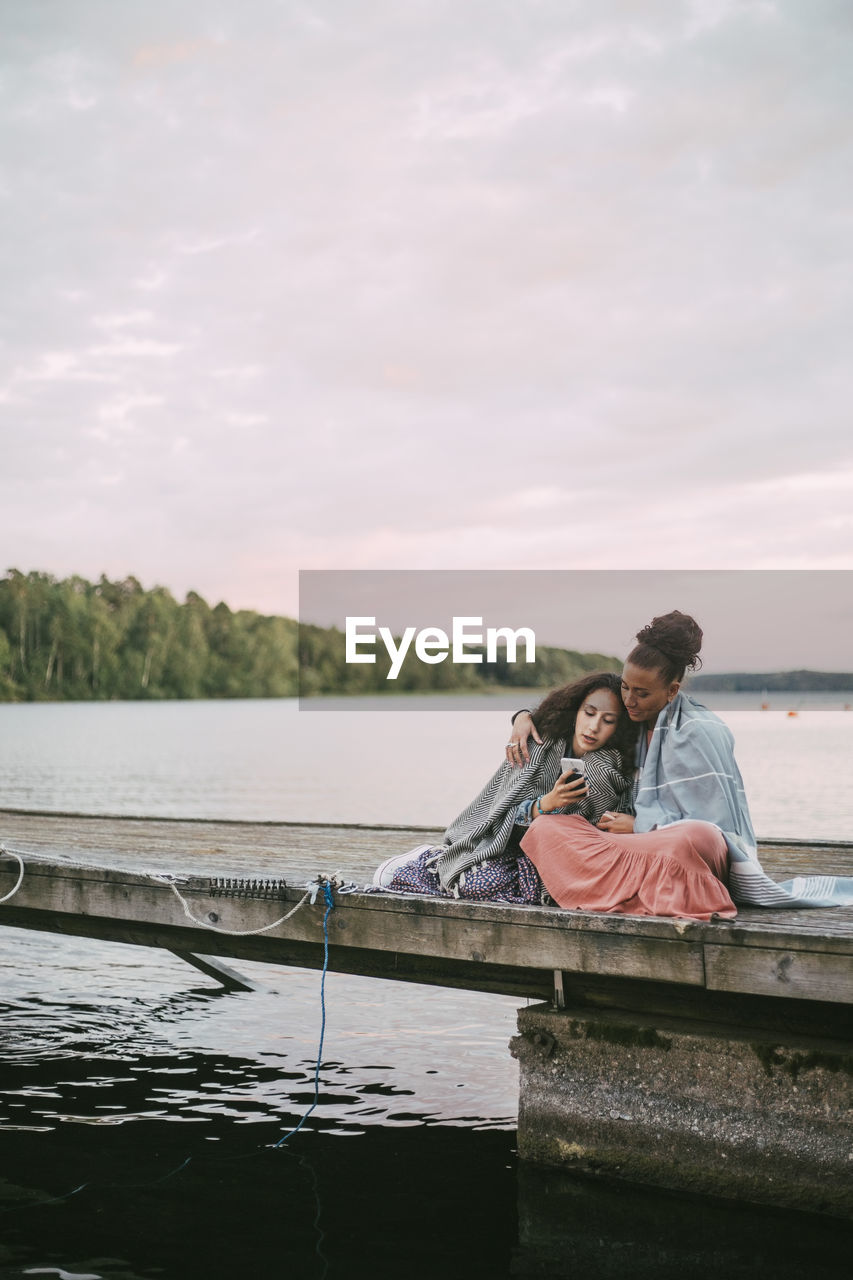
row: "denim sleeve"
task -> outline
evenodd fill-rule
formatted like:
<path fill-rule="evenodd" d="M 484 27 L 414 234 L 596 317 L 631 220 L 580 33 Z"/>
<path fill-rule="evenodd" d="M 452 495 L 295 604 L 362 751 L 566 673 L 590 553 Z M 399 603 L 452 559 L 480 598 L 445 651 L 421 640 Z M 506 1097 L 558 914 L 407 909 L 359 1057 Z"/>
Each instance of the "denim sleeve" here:
<path fill-rule="evenodd" d="M 523 802 L 517 808 L 514 821 L 516 825 L 530 826 L 532 809 L 536 802 L 536 798 Z"/>

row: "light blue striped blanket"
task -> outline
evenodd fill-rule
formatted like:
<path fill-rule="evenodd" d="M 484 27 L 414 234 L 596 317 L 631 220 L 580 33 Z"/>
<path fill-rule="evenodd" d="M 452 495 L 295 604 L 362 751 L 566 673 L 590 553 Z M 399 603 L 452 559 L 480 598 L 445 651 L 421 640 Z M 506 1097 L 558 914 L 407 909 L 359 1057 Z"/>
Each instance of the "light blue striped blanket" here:
<path fill-rule="evenodd" d="M 776 884 L 761 868 L 741 775 L 734 757 L 732 732 L 716 715 L 681 691 L 658 717 L 637 784 L 635 831 L 642 832 L 689 818 L 709 821 L 721 829 L 730 853 L 730 894 L 736 903 L 774 907 L 815 907 L 853 904 L 853 878 L 814 874 Z"/>

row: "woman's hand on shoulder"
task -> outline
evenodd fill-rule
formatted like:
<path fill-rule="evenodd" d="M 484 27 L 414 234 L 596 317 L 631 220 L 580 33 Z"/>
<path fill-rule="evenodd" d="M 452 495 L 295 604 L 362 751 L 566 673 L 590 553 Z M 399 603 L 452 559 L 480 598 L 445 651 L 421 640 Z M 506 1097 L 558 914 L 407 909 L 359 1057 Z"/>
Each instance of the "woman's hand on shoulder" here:
<path fill-rule="evenodd" d="M 515 718 L 506 747 L 506 758 L 510 764 L 519 765 L 529 762 L 529 742 L 531 738 L 536 742 L 541 744 L 542 740 L 528 711 L 522 711 Z"/>
<path fill-rule="evenodd" d="M 635 819 L 631 815 L 606 811 L 596 825 L 599 829 L 616 834 L 622 834 L 633 833 Z"/>

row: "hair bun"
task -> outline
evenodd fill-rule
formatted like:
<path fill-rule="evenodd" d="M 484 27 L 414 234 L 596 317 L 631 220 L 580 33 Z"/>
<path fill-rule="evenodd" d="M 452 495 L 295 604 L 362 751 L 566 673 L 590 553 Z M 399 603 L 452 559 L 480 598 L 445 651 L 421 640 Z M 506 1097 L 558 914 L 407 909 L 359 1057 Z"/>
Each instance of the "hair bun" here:
<path fill-rule="evenodd" d="M 695 670 L 701 666 L 700 652 L 703 636 L 702 630 L 692 617 L 677 610 L 654 618 L 652 622 L 638 632 L 636 638 L 639 644 L 652 647 L 669 659 L 674 666 Z"/>

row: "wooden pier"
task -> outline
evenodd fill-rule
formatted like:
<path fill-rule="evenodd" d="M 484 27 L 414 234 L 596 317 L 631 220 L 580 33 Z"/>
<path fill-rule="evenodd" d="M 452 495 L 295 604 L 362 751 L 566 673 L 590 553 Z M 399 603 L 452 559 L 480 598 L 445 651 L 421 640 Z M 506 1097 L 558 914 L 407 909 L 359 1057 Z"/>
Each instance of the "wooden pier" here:
<path fill-rule="evenodd" d="M 734 921 L 697 922 L 649 917 L 630 917 L 360 891 L 336 894 L 329 920 L 329 966 L 332 971 L 509 994 L 543 1002 L 521 1011 L 513 1052 L 521 1064 L 519 1150 L 526 1159 L 656 1183 L 853 1216 L 853 908 L 775 911 L 744 909 Z M 422 829 L 103 818 L 0 812 L 0 843 L 23 857 L 24 879 L 0 912 L 5 925 L 167 948 L 236 986 L 241 979 L 219 967 L 222 957 L 318 968 L 323 963 L 324 898 L 295 908 L 320 873 L 364 886 L 383 857 L 441 836 Z M 761 845 L 762 863 L 776 880 L 809 871 L 853 875 L 853 844 L 776 841 Z M 13 889 L 20 871 L 13 856 L 0 858 L 0 898 Z"/>

